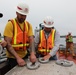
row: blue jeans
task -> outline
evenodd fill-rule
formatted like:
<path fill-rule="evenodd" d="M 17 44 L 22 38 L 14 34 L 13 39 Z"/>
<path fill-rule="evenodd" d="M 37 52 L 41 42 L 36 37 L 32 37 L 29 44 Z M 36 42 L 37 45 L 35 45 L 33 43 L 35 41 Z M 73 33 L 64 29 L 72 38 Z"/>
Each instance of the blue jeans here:
<path fill-rule="evenodd" d="M 55 55 L 48 60 L 57 60 L 57 56 Z"/>

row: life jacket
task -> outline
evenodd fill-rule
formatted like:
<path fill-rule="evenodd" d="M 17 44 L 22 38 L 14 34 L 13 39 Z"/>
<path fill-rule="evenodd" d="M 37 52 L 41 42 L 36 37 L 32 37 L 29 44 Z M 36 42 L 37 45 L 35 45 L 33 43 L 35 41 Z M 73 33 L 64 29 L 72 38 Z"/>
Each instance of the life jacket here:
<path fill-rule="evenodd" d="M 41 30 L 40 33 L 40 42 L 38 46 L 38 52 L 42 55 L 47 55 L 49 52 L 50 54 L 50 52 L 54 46 L 55 35 L 55 31 L 57 30 L 53 29 L 52 30 L 50 34 L 49 35 L 47 40 L 45 36 L 44 30 Z"/>
<path fill-rule="evenodd" d="M 17 19 L 15 19 L 11 20 L 11 21 L 13 25 L 13 33 L 12 42 L 11 43 L 14 49 L 17 50 L 26 50 L 26 49 L 29 45 L 28 32 L 28 28 L 29 26 L 27 21 L 25 21 L 24 26 L 24 30 L 21 29 L 16 20 Z"/>
<path fill-rule="evenodd" d="M 73 37 L 71 36 L 66 36 L 69 38 L 65 41 L 68 42 L 73 42 Z"/>

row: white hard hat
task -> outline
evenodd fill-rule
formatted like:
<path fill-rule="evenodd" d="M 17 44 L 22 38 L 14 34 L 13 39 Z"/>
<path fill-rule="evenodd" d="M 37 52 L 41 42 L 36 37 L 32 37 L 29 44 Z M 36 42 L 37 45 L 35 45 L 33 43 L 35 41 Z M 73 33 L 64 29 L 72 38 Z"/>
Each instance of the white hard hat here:
<path fill-rule="evenodd" d="M 16 8 L 16 11 L 21 14 L 23 15 L 27 15 L 29 12 L 29 6 L 27 4 L 23 3 L 19 3 Z"/>
<path fill-rule="evenodd" d="M 53 25 L 54 22 L 52 17 L 49 16 L 45 17 L 45 19 L 43 21 L 44 26 L 48 28 L 54 27 L 54 23 Z"/>

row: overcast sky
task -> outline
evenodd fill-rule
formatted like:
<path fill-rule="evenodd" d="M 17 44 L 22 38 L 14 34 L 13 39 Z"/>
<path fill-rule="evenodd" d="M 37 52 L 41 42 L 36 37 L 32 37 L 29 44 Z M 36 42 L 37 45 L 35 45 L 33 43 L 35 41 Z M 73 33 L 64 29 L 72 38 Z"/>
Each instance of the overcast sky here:
<path fill-rule="evenodd" d="M 39 27 L 39 24 L 42 23 L 43 19 L 47 16 L 49 16 L 53 17 L 54 21 L 54 25 L 57 30 L 59 31 L 60 35 L 65 35 L 69 32 L 70 32 L 74 35 L 76 35 L 76 0 L 0 0 L 0 13 L 3 13 L 3 17 L 1 18 L 0 19 L 0 27 L 1 25 L 0 30 L 0 32 L 3 34 L 4 29 L 8 20 L 9 19 L 14 18 L 16 17 L 16 13 L 15 8 L 18 3 L 23 2 L 27 3 L 28 4 L 30 8 L 30 12 L 28 16 L 27 15 L 27 20 L 32 24 L 33 28 L 33 30 L 37 27 Z"/>

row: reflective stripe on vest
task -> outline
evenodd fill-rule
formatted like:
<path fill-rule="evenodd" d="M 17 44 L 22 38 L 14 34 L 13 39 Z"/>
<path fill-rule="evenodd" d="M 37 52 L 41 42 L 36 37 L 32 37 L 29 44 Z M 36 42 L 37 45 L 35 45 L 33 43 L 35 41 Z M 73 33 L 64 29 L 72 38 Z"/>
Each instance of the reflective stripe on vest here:
<path fill-rule="evenodd" d="M 19 45 L 11 45 L 14 47 L 18 47 L 29 46 L 29 44 L 23 44 L 25 45 L 21 44 L 17 44 Z"/>
<path fill-rule="evenodd" d="M 45 49 L 42 49 L 38 52 L 46 52 L 47 50 L 48 54 L 51 50 L 46 49 L 48 50 Z"/>

